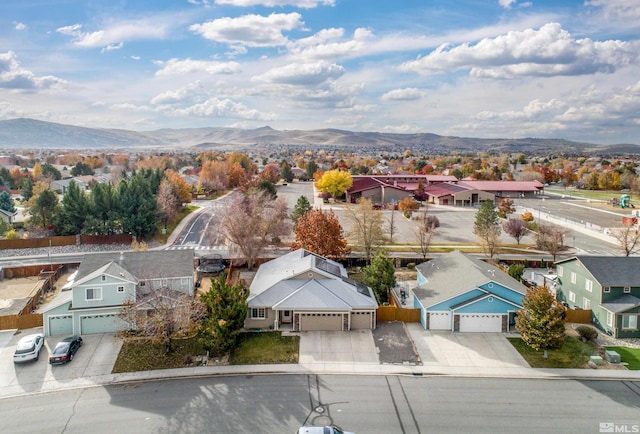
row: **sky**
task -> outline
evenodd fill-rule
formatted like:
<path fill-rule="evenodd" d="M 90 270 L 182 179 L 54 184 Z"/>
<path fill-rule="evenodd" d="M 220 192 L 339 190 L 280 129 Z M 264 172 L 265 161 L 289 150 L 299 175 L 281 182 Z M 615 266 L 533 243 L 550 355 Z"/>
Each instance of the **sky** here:
<path fill-rule="evenodd" d="M 640 143 L 640 2 L 636 0 L 456 0 L 82 0 L 0 1 L 0 121 L 22 117 L 95 128 L 117 128 L 143 131 L 164 128 L 232 127 L 248 129 L 266 126 L 281 130 L 329 128 L 396 133 L 421 133 L 484 138 L 559 138 L 603 144 Z"/>

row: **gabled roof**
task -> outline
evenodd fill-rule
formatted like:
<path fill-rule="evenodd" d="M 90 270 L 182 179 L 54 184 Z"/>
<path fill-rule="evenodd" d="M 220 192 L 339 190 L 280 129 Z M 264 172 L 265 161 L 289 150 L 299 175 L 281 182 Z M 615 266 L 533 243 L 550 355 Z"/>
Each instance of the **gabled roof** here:
<path fill-rule="evenodd" d="M 194 271 L 194 250 L 163 250 L 161 251 L 147 251 L 139 252 L 131 251 L 115 253 L 85 254 L 78 269 L 78 273 L 74 281 L 74 286 L 91 279 L 98 274 L 108 274 L 133 282 L 153 278 L 168 278 L 193 277 Z"/>
<path fill-rule="evenodd" d="M 250 294 L 249 299 L 253 298 L 265 290 L 278 282 L 296 277 L 304 277 L 305 273 L 313 272 L 327 277 L 340 279 L 347 276 L 347 272 L 341 264 L 318 255 L 304 249 L 299 249 L 262 264 L 259 268 L 250 286 Z"/>
<path fill-rule="evenodd" d="M 615 256 L 578 256 L 556 262 L 560 264 L 576 260 L 580 262 L 602 286 L 617 286 L 621 287 L 630 286 L 640 287 L 640 257 L 636 256 L 623 257 Z"/>
<path fill-rule="evenodd" d="M 41 313 L 47 312 L 56 308 L 66 303 L 71 303 L 72 299 L 72 291 L 65 291 L 59 293 L 50 303 L 44 304 L 40 310 Z"/>
<path fill-rule="evenodd" d="M 537 180 L 531 181 L 501 181 L 479 180 L 461 180 L 457 184 L 470 188 L 481 190 L 486 192 L 489 191 L 499 191 L 503 192 L 507 191 L 512 192 L 534 192 L 541 189 L 545 186 Z"/>
<path fill-rule="evenodd" d="M 413 291 L 421 300 L 425 300 L 427 306 L 433 305 L 492 282 L 497 283 L 516 292 L 525 295 L 527 289 L 524 285 L 511 277 L 498 268 L 475 257 L 456 251 L 441 255 L 430 261 L 419 264 L 416 268 L 428 281 Z"/>
<path fill-rule="evenodd" d="M 424 192 L 430 196 L 437 197 L 452 195 L 459 192 L 472 190 L 473 189 L 459 185 L 447 183 L 440 183 L 429 185 L 424 187 Z"/>
<path fill-rule="evenodd" d="M 626 294 L 621 297 L 608 303 L 601 304 L 601 306 L 610 311 L 614 313 L 620 313 L 636 307 L 640 305 L 640 299 L 630 294 Z"/>

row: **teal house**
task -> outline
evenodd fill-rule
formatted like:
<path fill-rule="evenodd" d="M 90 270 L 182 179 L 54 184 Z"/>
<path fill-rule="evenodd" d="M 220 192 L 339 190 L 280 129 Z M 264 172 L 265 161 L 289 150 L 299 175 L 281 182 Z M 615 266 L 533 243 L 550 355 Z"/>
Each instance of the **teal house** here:
<path fill-rule="evenodd" d="M 75 334 L 80 335 L 121 331 L 128 325 L 119 317 L 123 304 L 128 301 L 135 302 L 150 294 L 153 289 L 166 288 L 193 296 L 194 292 L 194 250 L 162 251 L 129 252 L 97 254 L 85 254 L 73 281 L 66 285 L 56 298 L 42 309 L 45 335 Z"/>
<path fill-rule="evenodd" d="M 457 251 L 453 251 L 416 266 L 418 287 L 414 289 L 414 307 L 421 310 L 421 325 L 428 330 L 447 330 L 455 332 L 508 332 L 514 329 L 516 313 L 522 308 L 522 301 L 526 293 L 526 287 L 500 269 L 477 258 Z"/>
<path fill-rule="evenodd" d="M 592 323 L 605 332 L 617 338 L 640 337 L 640 331 L 638 327 L 638 318 L 640 314 L 640 257 L 588 256 L 578 256 L 557 262 L 557 299 L 572 308 L 592 310 Z"/>

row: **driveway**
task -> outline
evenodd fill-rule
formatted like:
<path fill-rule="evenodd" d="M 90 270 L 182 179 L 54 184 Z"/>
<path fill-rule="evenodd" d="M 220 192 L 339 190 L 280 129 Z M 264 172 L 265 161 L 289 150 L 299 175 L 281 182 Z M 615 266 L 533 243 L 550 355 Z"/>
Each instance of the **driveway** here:
<path fill-rule="evenodd" d="M 338 368 L 348 371 L 357 370 L 357 365 L 364 364 L 371 364 L 378 365 L 379 361 L 371 330 L 345 331 L 312 331 L 300 332 L 299 359 L 299 364 L 311 370 L 320 370 Z"/>
<path fill-rule="evenodd" d="M 419 323 L 408 323 L 407 328 L 422 360 L 423 366 L 444 367 L 461 367 L 465 368 L 472 367 L 496 369 L 520 367 L 529 368 L 528 364 L 507 339 L 505 335 L 498 333 L 453 333 L 449 331 L 428 331 L 423 329 Z"/>
<path fill-rule="evenodd" d="M 111 373 L 123 342 L 112 334 L 96 334 L 83 336 L 83 345 L 78 351 L 72 362 L 62 365 L 49 365 L 48 360 L 49 354 L 59 340 L 67 335 L 45 337 L 45 348 L 41 353 L 38 361 L 19 364 L 14 364 L 12 357 L 19 339 L 24 336 L 31 333 L 42 333 L 42 327 L 26 330 L 22 330 L 16 335 L 14 331 L 2 333 L 0 352 L 0 394 L 4 396 L 27 393 L 31 393 L 68 387 L 73 387 L 74 382 L 82 380 L 83 384 L 92 377 L 99 376 Z M 7 333 L 11 333 L 11 338 L 7 339 Z"/>

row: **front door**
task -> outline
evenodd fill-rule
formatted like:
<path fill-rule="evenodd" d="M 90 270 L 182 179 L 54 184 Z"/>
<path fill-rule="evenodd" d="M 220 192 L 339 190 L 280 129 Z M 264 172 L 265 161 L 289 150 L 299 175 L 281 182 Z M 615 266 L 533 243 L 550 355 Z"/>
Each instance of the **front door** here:
<path fill-rule="evenodd" d="M 285 324 L 289 324 L 292 322 L 291 311 L 289 310 L 286 310 L 282 311 L 282 323 Z"/>

